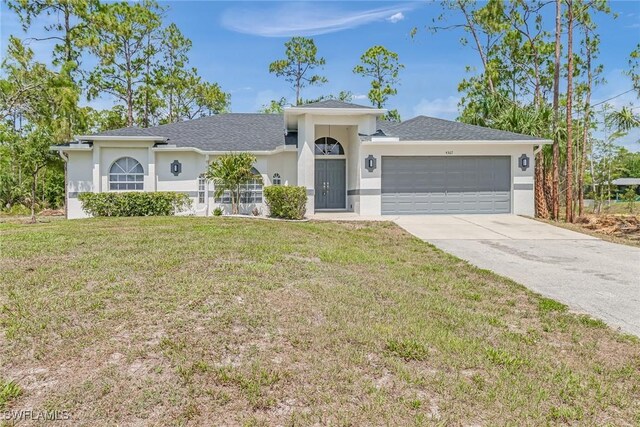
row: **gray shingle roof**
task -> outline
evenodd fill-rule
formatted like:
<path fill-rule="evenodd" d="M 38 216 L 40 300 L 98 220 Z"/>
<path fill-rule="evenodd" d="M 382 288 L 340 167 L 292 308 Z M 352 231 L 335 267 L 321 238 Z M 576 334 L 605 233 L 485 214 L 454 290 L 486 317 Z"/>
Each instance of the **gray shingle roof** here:
<path fill-rule="evenodd" d="M 131 127 L 127 128 L 124 128 L 106 131 L 95 134 L 95 135 L 106 136 L 160 136 L 149 133 L 148 129 L 137 127 Z"/>
<path fill-rule="evenodd" d="M 180 147 L 192 147 L 207 151 L 271 151 L 281 146 L 295 144 L 296 133 L 292 131 L 287 138 L 284 133 L 284 120 L 282 114 L 228 113 L 181 122 L 168 124 L 144 129 L 135 127 L 112 130 L 96 134 L 98 136 L 152 136 L 168 138 L 168 143 Z M 377 125 L 379 131 L 374 135 L 397 137 L 402 141 L 467 141 L 471 140 L 490 141 L 504 141 L 511 140 L 540 142 L 540 138 L 451 121 L 423 116 L 419 116 L 401 123 L 378 120 Z M 349 105 L 355 105 L 329 99 L 315 104 L 338 103 Z M 372 135 L 361 135 L 362 140 L 370 140 Z"/>
<path fill-rule="evenodd" d="M 612 181 L 612 184 L 619 186 L 627 186 L 640 185 L 640 178 L 627 177 L 625 178 L 618 178 Z"/>
<path fill-rule="evenodd" d="M 542 139 L 526 135 L 478 126 L 468 124 L 459 122 L 424 116 L 419 116 L 400 123 L 391 122 L 383 120 L 378 120 L 377 124 L 379 129 L 387 136 L 397 137 L 401 140 L 420 141 L 467 141 L 471 140 L 504 141 L 510 140 L 527 141 L 541 141 Z M 366 136 L 365 139 L 371 139 Z"/>
<path fill-rule="evenodd" d="M 342 101 L 329 99 L 329 100 L 320 101 L 297 106 L 294 108 L 348 108 L 373 109 L 373 107 L 360 105 L 346 102 Z"/>
<path fill-rule="evenodd" d="M 282 114 L 234 113 L 227 113 L 186 121 L 157 126 L 144 129 L 138 128 L 126 128 L 98 133 L 97 136 L 156 136 L 168 138 L 168 144 L 173 144 L 179 147 L 193 147 L 208 151 L 269 151 L 285 144 L 284 121 Z"/>

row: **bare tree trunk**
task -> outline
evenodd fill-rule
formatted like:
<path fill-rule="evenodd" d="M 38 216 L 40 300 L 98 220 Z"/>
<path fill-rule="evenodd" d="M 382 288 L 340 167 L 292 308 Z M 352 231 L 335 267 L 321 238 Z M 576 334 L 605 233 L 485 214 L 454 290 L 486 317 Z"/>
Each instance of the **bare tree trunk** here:
<path fill-rule="evenodd" d="M 127 98 L 127 126 L 131 128 L 134 124 L 133 113 L 133 95 L 131 85 L 132 84 L 128 83 Z"/>
<path fill-rule="evenodd" d="M 544 170 L 543 165 L 544 159 L 542 151 L 541 149 L 536 155 L 535 160 L 535 202 L 536 216 L 540 218 L 549 218 L 549 211 L 545 196 L 544 181 Z"/>
<path fill-rule="evenodd" d="M 296 86 L 296 106 L 300 105 L 301 103 L 300 95 L 301 87 L 302 70 L 300 64 L 301 63 L 297 63 L 297 67 Z"/>
<path fill-rule="evenodd" d="M 134 123 L 133 116 L 133 84 L 131 74 L 132 66 L 131 55 L 129 52 L 129 46 L 125 44 L 125 58 L 127 74 L 126 86 L 127 84 L 126 92 L 127 114 L 127 126 L 132 127 Z"/>
<path fill-rule="evenodd" d="M 582 216 L 584 212 L 584 173 L 587 161 L 587 153 L 589 150 L 589 139 L 590 113 L 590 104 L 593 75 L 592 77 L 591 60 L 591 50 L 588 38 L 585 44 L 586 48 L 586 61 L 588 77 L 587 78 L 587 88 L 585 104 L 582 143 L 582 150 L 579 169 L 578 172 L 578 196 L 579 202 L 578 211 L 578 215 Z"/>
<path fill-rule="evenodd" d="M 31 201 L 30 205 L 31 215 L 30 222 L 32 223 L 36 223 L 35 207 L 36 201 L 36 183 L 38 171 L 38 169 L 36 169 L 36 170 L 32 177 L 31 194 Z"/>
<path fill-rule="evenodd" d="M 593 154 L 592 149 L 589 153 L 590 172 L 592 180 L 591 186 L 594 197 L 595 198 L 596 193 L 595 172 Z"/>
<path fill-rule="evenodd" d="M 144 105 L 144 110 L 143 127 L 147 128 L 150 126 L 150 122 L 149 118 L 150 114 L 150 101 L 149 92 L 151 84 L 151 80 L 150 61 L 150 57 L 149 53 L 151 41 L 151 36 L 150 32 L 147 36 L 147 49 L 145 53 L 146 58 L 145 63 L 145 91 L 144 98 L 145 96 Z"/>
<path fill-rule="evenodd" d="M 240 191 L 240 187 L 238 184 L 233 192 L 232 190 L 231 198 L 232 196 L 232 214 L 236 214 L 235 215 L 239 214 L 239 207 Z"/>
<path fill-rule="evenodd" d="M 546 219 L 549 218 L 549 207 L 546 200 L 544 181 L 544 155 L 542 151 L 543 146 L 539 146 L 539 151 L 536 155 L 535 162 L 534 176 L 535 184 L 535 209 L 537 217 Z M 534 104 L 539 111 L 541 102 L 538 51 L 528 34 L 527 35 L 532 49 L 534 53 L 534 78 L 535 83 L 534 98 Z"/>
<path fill-rule="evenodd" d="M 561 0 L 556 0 L 555 46 L 554 79 L 553 108 L 553 124 L 552 128 L 553 136 L 552 183 L 552 218 L 558 221 L 559 213 L 559 159 L 560 155 L 559 148 L 558 125 L 559 119 L 559 81 L 560 71 L 561 49 L 561 12 L 562 14 Z"/>
<path fill-rule="evenodd" d="M 566 222 L 573 222 L 573 166 L 573 124 L 572 120 L 573 86 L 574 58 L 573 60 L 573 28 L 574 24 L 573 11 L 573 0 L 567 0 L 568 9 L 567 20 L 568 25 L 567 48 L 567 56 L 568 60 L 567 73 L 567 89 L 566 112 L 567 141 L 566 154 L 567 158 L 566 173 L 566 193 L 565 197 L 566 203 Z"/>
<path fill-rule="evenodd" d="M 552 197 L 552 175 L 551 171 L 545 171 L 544 181 L 545 193 L 545 197 L 547 205 L 548 206 L 552 206 L 553 202 Z"/>
<path fill-rule="evenodd" d="M 41 198 L 42 206 L 44 206 L 46 201 L 46 196 L 45 192 L 46 184 L 46 173 L 42 175 L 41 184 Z"/>
<path fill-rule="evenodd" d="M 173 88 L 171 88 L 171 90 L 169 93 L 169 115 L 168 113 L 169 119 L 169 123 L 173 123 L 174 122 L 173 115 Z"/>

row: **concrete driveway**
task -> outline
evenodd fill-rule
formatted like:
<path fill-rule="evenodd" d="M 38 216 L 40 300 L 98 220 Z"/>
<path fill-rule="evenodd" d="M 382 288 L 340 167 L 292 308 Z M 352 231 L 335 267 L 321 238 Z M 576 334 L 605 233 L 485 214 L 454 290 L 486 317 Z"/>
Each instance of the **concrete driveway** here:
<path fill-rule="evenodd" d="M 539 293 L 565 303 L 575 311 L 587 313 L 627 332 L 640 336 L 640 249 L 612 243 L 533 220 L 513 215 L 418 215 L 394 217 L 395 222 L 410 233 L 440 248 L 481 268 L 488 269 L 522 284 Z"/>

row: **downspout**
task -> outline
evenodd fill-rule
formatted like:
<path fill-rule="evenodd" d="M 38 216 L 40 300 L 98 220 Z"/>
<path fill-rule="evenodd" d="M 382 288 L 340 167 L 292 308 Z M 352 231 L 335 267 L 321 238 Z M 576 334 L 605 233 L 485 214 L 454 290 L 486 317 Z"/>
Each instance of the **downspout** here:
<path fill-rule="evenodd" d="M 543 145 L 539 145 L 538 148 L 536 148 L 533 152 L 533 153 L 534 159 L 536 155 L 543 149 Z"/>
<path fill-rule="evenodd" d="M 64 162 L 64 209 L 65 219 L 68 219 L 68 162 L 69 158 L 68 155 L 61 150 L 57 151 Z"/>

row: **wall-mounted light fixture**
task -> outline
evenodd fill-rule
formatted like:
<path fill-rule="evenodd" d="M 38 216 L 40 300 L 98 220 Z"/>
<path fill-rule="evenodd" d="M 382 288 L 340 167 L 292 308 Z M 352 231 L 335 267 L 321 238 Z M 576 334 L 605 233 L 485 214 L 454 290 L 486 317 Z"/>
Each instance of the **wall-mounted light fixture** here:
<path fill-rule="evenodd" d="M 370 172 L 372 172 L 376 169 L 377 165 L 377 160 L 373 155 L 369 155 L 369 156 L 365 158 L 365 169 Z"/>
<path fill-rule="evenodd" d="M 518 162 L 519 167 L 522 171 L 526 171 L 530 166 L 530 158 L 525 154 L 523 154 L 519 157 Z"/>
<path fill-rule="evenodd" d="M 177 160 L 174 160 L 170 165 L 171 169 L 171 173 L 175 176 L 178 176 L 182 171 L 182 167 L 181 163 Z"/>

